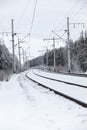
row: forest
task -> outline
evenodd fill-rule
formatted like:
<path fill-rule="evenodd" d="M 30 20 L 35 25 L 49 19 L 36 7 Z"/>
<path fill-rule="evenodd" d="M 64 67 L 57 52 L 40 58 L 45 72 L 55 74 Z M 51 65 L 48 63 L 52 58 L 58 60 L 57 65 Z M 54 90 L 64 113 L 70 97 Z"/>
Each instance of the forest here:
<path fill-rule="evenodd" d="M 87 31 L 84 32 L 82 31 L 79 38 L 77 38 L 79 39 L 73 42 L 73 40 L 70 40 L 70 49 L 71 65 L 71 72 L 78 72 L 76 73 L 82 72 L 86 72 L 87 68 Z M 55 49 L 55 60 L 56 64 L 55 71 L 66 71 L 67 73 L 67 69 L 68 63 L 67 65 L 68 60 L 68 56 L 67 51 L 68 53 L 67 45 L 66 43 L 66 46 Z M 42 56 L 38 57 L 26 62 L 25 65 L 25 67 L 27 63 L 30 67 L 31 67 L 43 65 L 46 66 L 47 64 L 46 65 L 47 56 L 47 52 Z M 54 58 L 53 54 L 54 50 L 49 50 L 48 53 L 48 69 L 54 68 L 53 67 L 53 62 Z"/>

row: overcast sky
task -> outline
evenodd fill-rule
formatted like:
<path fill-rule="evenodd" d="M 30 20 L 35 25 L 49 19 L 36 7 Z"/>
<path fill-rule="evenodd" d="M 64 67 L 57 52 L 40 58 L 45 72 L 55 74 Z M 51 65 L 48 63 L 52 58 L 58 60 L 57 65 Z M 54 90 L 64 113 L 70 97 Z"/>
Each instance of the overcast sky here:
<path fill-rule="evenodd" d="M 52 38 L 54 34 L 53 35 L 51 31 L 54 30 L 60 35 L 61 35 L 65 32 L 61 31 L 61 32 L 58 30 L 65 30 L 66 28 L 66 19 L 69 15 L 70 19 L 70 21 L 71 23 L 76 22 L 80 22 L 85 23 L 85 30 L 87 26 L 86 24 L 87 22 L 87 0 L 37 0 L 37 4 L 35 16 L 32 30 L 30 42 L 27 38 L 26 41 L 29 42 L 29 43 L 31 56 L 35 56 L 39 55 L 38 50 L 42 50 L 45 43 L 46 46 L 47 45 L 49 44 L 45 42 L 44 44 L 43 39 L 44 38 Z M 35 0 L 0 0 L 0 32 L 6 31 L 7 32 L 11 32 L 11 19 L 14 19 L 14 28 L 15 32 L 22 33 L 21 37 L 25 36 L 30 30 L 31 23 L 32 19 L 35 2 Z M 71 37 L 73 40 L 76 36 L 77 39 L 79 37 L 79 33 L 77 35 L 77 32 L 80 32 L 84 28 L 80 25 L 79 25 L 75 27 L 77 28 L 73 28 L 73 26 L 70 26 Z M 67 37 L 65 34 L 64 38 L 66 39 Z M 7 44 L 11 44 L 11 42 L 7 42 Z M 8 39 L 11 40 L 11 39 L 10 35 Z M 4 40 L 6 40 L 6 37 L 3 37 Z M 24 47 L 25 46 L 27 47 L 27 43 L 26 45 L 24 43 Z M 2 37 L 1 35 L 0 37 Z"/>

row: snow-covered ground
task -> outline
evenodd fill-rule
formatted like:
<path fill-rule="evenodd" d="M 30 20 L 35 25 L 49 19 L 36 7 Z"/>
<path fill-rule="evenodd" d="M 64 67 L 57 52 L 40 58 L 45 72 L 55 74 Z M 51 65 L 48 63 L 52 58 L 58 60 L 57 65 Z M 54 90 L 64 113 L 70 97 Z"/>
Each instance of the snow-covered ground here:
<path fill-rule="evenodd" d="M 30 81 L 25 77 L 25 73 L 23 73 L 19 75 L 13 75 L 9 82 L 0 82 L 0 130 L 87 130 L 87 109 L 80 106 L 62 97 L 57 95 L 50 91 L 39 86 L 31 81 Z"/>

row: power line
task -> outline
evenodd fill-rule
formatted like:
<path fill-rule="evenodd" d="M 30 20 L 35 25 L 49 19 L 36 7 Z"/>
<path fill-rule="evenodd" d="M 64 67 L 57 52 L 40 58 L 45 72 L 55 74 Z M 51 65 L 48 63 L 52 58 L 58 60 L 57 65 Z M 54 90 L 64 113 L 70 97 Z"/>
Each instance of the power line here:
<path fill-rule="evenodd" d="M 30 40 L 31 34 L 33 26 L 35 16 L 37 4 L 37 0 L 35 0 L 35 3 L 33 13 L 31 24 L 30 28 L 30 32 L 27 34 L 25 36 L 22 40 L 21 38 L 21 41 L 25 39 L 29 36 L 29 42 Z M 28 48 L 26 50 L 30 49 L 30 47 L 26 47 Z"/>
<path fill-rule="evenodd" d="M 75 11 L 75 6 L 76 8 L 78 4 L 79 6 L 79 3 L 83 0 L 79 0 L 77 1 L 76 1 L 74 5 L 70 8 L 69 9 L 68 11 L 65 15 L 61 21 L 63 21 L 66 19 L 66 15 L 67 16 L 71 16 L 69 17 L 73 16 L 71 15 L 72 16 L 68 15 L 70 14 L 68 13 L 73 14 L 76 10 Z M 64 28 L 66 24 L 63 25 L 59 28 L 63 30 L 63 28 Z M 61 25 L 61 22 L 60 23 Z"/>
<path fill-rule="evenodd" d="M 30 38 L 33 26 L 35 16 L 37 4 L 37 0 L 35 0 L 35 3 L 33 13 L 31 24 L 29 33 L 25 35 L 25 36 L 22 40 L 26 39 L 29 35 L 29 41 L 30 39 Z"/>
<path fill-rule="evenodd" d="M 21 40 L 22 41 L 27 38 L 30 34 L 30 33 L 26 34 Z"/>
<path fill-rule="evenodd" d="M 80 0 L 76 2 L 75 1 L 75 6 L 72 6 L 68 12 L 69 12 L 71 11 L 71 15 L 69 15 L 70 19 L 71 17 L 72 19 L 77 17 L 79 13 L 85 6 L 86 4 L 87 6 L 87 1 L 85 1 L 85 3 L 84 3 L 79 7 L 81 8 L 77 8 L 78 7 L 77 4 L 78 6 L 80 2 L 84 2 L 81 0 Z M 66 24 L 64 24 L 64 25 L 59 28 L 62 29 L 64 28 Z M 62 20 L 63 22 L 66 18 L 66 15 L 63 20 Z M 74 7 L 76 6 L 76 7 L 76 11 Z M 67 17 L 68 15 L 68 14 L 67 12 Z M 74 10 L 72 11 L 70 10 Z M 74 16 L 75 16 L 75 17 L 74 18 Z"/>
<path fill-rule="evenodd" d="M 73 18 L 73 17 L 76 18 L 79 14 L 80 16 L 80 11 L 87 5 L 87 1 L 84 2 L 86 3 L 83 3 L 81 7 L 78 9 L 76 13 L 72 13 L 74 14 L 69 18 Z M 75 16 L 76 17 L 74 17 L 74 16 Z"/>
<path fill-rule="evenodd" d="M 35 0 L 35 4 L 34 7 L 32 20 L 30 28 L 30 36 L 32 31 L 34 21 L 36 10 L 37 4 L 37 0 Z"/>

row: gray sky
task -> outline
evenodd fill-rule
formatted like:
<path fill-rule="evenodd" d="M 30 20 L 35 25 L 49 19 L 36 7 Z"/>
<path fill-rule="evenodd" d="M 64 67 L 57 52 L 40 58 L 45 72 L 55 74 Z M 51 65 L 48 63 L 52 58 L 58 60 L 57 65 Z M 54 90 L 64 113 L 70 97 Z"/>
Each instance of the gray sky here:
<path fill-rule="evenodd" d="M 87 1 L 85 0 L 45 0 L 37 0 L 37 5 L 36 10 L 33 27 L 32 29 L 31 38 L 29 43 L 31 55 L 36 56 L 39 54 L 38 51 L 43 49 L 43 45 L 47 45 L 49 43 L 43 43 L 43 38 L 49 38 L 53 37 L 53 35 L 50 31 L 54 30 L 60 35 L 62 35 L 64 33 L 57 30 L 65 30 L 66 28 L 66 19 L 68 15 L 70 18 L 70 22 L 82 22 L 87 23 L 87 19 L 86 14 L 87 16 L 87 9 L 86 11 L 87 5 Z M 23 36 L 30 31 L 30 28 L 32 19 L 35 0 L 0 0 L 0 32 L 7 31 L 5 32 L 10 32 L 11 30 L 11 19 L 14 19 L 14 24 L 15 32 L 22 33 L 22 37 Z M 77 25 L 76 28 L 73 28 L 73 26 L 70 26 L 71 38 L 74 39 L 75 37 L 78 38 L 79 34 L 80 31 L 84 29 L 83 28 L 81 25 Z M 64 38 L 66 39 L 67 37 L 65 34 Z M 85 30 L 87 26 L 85 23 Z M 11 39 L 10 35 L 8 39 L 10 39 L 11 41 Z M 6 39 L 6 37 L 3 37 L 3 39 Z M 27 48 L 27 44 L 23 46 L 26 46 Z M 25 40 L 28 42 L 28 39 Z M 6 43 L 9 44 L 9 42 Z"/>

